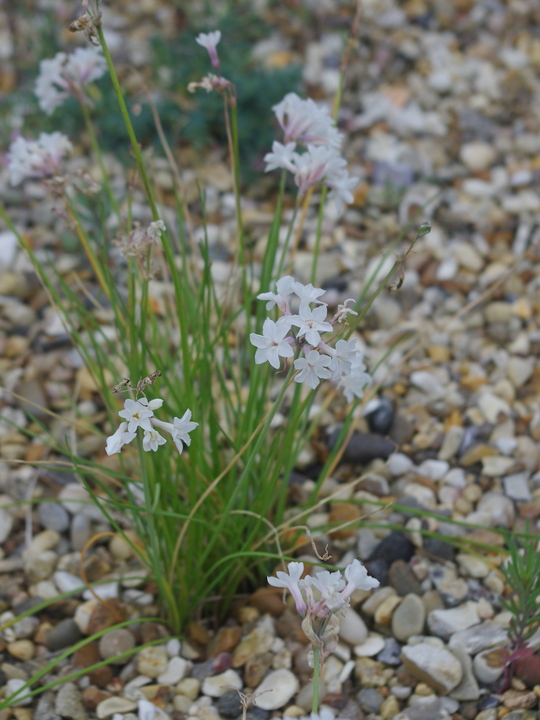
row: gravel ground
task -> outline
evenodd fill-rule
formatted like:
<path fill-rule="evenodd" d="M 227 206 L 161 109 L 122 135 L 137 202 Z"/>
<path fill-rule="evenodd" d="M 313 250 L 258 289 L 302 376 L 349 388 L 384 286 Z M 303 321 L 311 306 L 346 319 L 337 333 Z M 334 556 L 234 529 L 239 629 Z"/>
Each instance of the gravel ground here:
<path fill-rule="evenodd" d="M 479 551 L 474 542 L 503 547 L 500 529 L 536 531 L 540 510 L 540 326 L 540 194 L 540 10 L 536 0 L 363 1 L 358 52 L 352 55 L 340 117 L 351 174 L 362 178 L 353 205 L 338 219 L 330 206 L 325 213 L 318 281 L 328 290 L 325 300 L 332 306 L 357 295 L 407 221 L 430 221 L 432 232 L 419 240 L 404 264 L 401 288 L 382 293 L 361 326 L 367 361 L 372 369 L 400 337 L 408 337 L 381 362 L 375 374 L 382 391 L 367 407 L 341 463 L 322 490 L 365 501 L 363 505 L 326 504 L 309 523 L 351 520 L 374 511 L 370 501 L 382 501 L 386 506 L 358 530 L 344 529 L 328 538 L 334 562 L 346 563 L 358 555 L 381 582 L 380 590 L 355 596 L 341 628 L 341 644 L 324 665 L 321 699 L 335 717 L 345 720 L 498 720 L 533 720 L 539 713 L 540 659 L 536 654 L 516 666 L 511 686 L 500 694 L 501 658 L 509 618 L 499 602 L 506 589 L 500 569 L 503 553 Z M 83 637 L 116 624 L 118 617 L 150 616 L 157 611 L 153 583 L 142 580 L 129 544 L 116 536 L 88 554 L 86 571 L 92 580 L 110 579 L 98 592 L 108 602 L 100 603 L 85 590 L 78 571 L 81 550 L 92 535 L 109 527 L 97 509 L 83 504 L 85 492 L 71 475 L 14 463 L 51 458 L 47 448 L 12 427 L 32 427 L 23 410 L 43 405 L 61 416 L 50 423 L 54 435 L 63 439 L 72 397 L 81 413 L 104 420 L 96 388 L 10 232 L 0 229 L 0 385 L 0 461 L 0 625 L 39 601 L 79 587 L 80 593 L 0 632 L 0 695 L 9 695 L 38 668 Z M 311 707 L 310 668 L 299 618 L 276 591 L 259 589 L 219 630 L 195 623 L 185 639 L 142 650 L 129 662 L 120 661 L 0 713 L 0 720 L 125 719 L 238 718 L 242 709 L 237 691 L 260 694 L 248 712 L 250 720 L 306 715 Z M 301 61 L 307 93 L 329 101 L 337 86 L 344 31 L 351 23 L 353 3 L 322 0 L 271 8 L 255 3 L 274 31 L 252 50 L 259 63 L 271 67 Z M 66 277 L 75 270 L 93 284 L 84 259 L 58 242 L 67 227 L 40 183 L 10 188 L 6 171 L 0 169 L 0 196 L 35 248 L 55 251 L 56 265 Z M 182 177 L 189 197 L 196 197 L 196 179 L 206 182 L 215 274 L 227 278 L 234 225 L 231 187 L 224 156 L 215 148 L 197 159 L 184 148 Z M 107 13 L 119 61 L 144 70 L 156 28 L 170 38 L 174 4 L 147 0 L 123 4 Z M 57 665 L 44 682 L 167 635 L 161 624 L 142 623 L 134 629 L 113 630 Z M 243 205 L 247 228 L 261 249 L 271 218 L 273 188 L 263 177 Z M 308 277 L 317 220 L 315 208 L 308 215 L 292 273 L 304 282 Z M 16 39 L 8 3 L 0 13 L 8 92 Z M 299 497 L 310 488 L 320 449 L 314 445 L 303 454 L 296 478 Z M 103 440 L 82 430 L 76 439 L 80 455 L 105 460 Z M 321 436 L 329 442 L 345 408 L 339 403 L 324 415 Z M 156 181 L 165 194 L 172 182 L 166 163 L 152 158 Z M 53 500 L 32 510 L 2 506 L 32 497 Z M 15 28 L 25 43 L 37 31 L 29 18 Z M 94 171 L 83 147 L 70 168 Z M 113 156 L 105 158 L 119 188 L 125 180 Z M 61 27 L 71 20 L 69 2 L 56 7 Z M 135 197 L 135 217 L 146 220 L 143 197 Z M 418 509 L 436 512 L 441 518 L 420 517 Z M 157 299 L 162 289 L 158 280 L 152 287 Z M 420 530 L 437 531 L 437 537 L 422 536 Z M 540 649 L 540 633 L 530 644 Z"/>

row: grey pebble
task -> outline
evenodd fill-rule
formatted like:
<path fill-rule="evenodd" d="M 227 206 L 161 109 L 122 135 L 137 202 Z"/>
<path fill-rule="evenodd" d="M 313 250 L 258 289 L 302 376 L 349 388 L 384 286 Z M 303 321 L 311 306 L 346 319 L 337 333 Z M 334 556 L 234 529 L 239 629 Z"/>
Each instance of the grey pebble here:
<path fill-rule="evenodd" d="M 50 530 L 54 530 L 61 533 L 68 529 L 70 520 L 69 515 L 65 508 L 59 504 L 55 503 L 43 503 L 39 505 L 38 514 L 39 520 L 43 528 Z"/>
<path fill-rule="evenodd" d="M 219 698 L 216 704 L 218 710 L 221 717 L 228 718 L 235 718 L 242 714 L 242 706 L 238 692 L 232 690 L 227 692 Z"/>
<path fill-rule="evenodd" d="M 401 645 L 394 637 L 385 638 L 385 645 L 383 650 L 376 656 L 376 660 L 392 666 L 397 666 L 401 665 Z"/>
<path fill-rule="evenodd" d="M 71 618 L 63 620 L 51 629 L 46 638 L 45 644 L 50 651 L 56 651 L 70 646 L 77 642 L 81 637 L 81 633 L 79 627 Z"/>
<path fill-rule="evenodd" d="M 84 547 L 92 535 L 91 520 L 86 515 L 76 514 L 72 520 L 70 533 L 72 549 L 76 551 L 81 551 Z"/>
<path fill-rule="evenodd" d="M 69 682 L 62 684 L 56 698 L 55 707 L 55 711 L 62 717 L 71 720 L 87 720 L 88 716 L 82 702 L 81 694 L 75 684 Z"/>
<path fill-rule="evenodd" d="M 356 696 L 361 709 L 371 713 L 378 713 L 379 710 L 383 701 L 381 694 L 375 688 L 363 688 Z"/>

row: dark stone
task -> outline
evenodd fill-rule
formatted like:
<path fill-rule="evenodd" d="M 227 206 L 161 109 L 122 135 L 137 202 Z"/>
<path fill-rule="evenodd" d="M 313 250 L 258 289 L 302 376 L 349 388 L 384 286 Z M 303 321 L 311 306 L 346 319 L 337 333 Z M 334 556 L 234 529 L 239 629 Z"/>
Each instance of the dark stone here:
<path fill-rule="evenodd" d="M 478 703 L 474 701 L 469 702 L 464 702 L 460 704 L 459 711 L 460 715 L 467 720 L 474 720 L 478 713 Z"/>
<path fill-rule="evenodd" d="M 388 579 L 388 571 L 389 567 L 387 561 L 381 558 L 365 562 L 365 566 L 368 571 L 368 574 L 378 580 L 382 586 L 387 585 Z"/>
<path fill-rule="evenodd" d="M 380 559 L 385 560 L 388 566 L 397 560 L 401 560 L 408 562 L 414 554 L 416 549 L 413 543 L 407 538 L 405 534 L 399 531 L 392 531 L 389 535 L 384 538 L 375 549 L 370 558 L 371 561 Z"/>
<path fill-rule="evenodd" d="M 15 615 L 17 616 L 43 603 L 44 601 L 42 597 L 36 596 L 30 596 L 13 608 Z"/>
<path fill-rule="evenodd" d="M 384 397 L 380 398 L 378 406 L 372 412 L 367 415 L 367 420 L 371 431 L 380 435 L 386 436 L 390 430 L 394 419 L 394 406 L 390 399 Z"/>
<path fill-rule="evenodd" d="M 399 509 L 399 513 L 407 520 L 413 517 L 417 517 L 418 515 L 416 511 L 426 509 L 421 504 L 415 497 L 405 495 L 400 497 L 397 505 Z M 401 508 L 409 508 L 412 512 L 407 512 Z"/>
<path fill-rule="evenodd" d="M 337 717 L 337 720 L 364 720 L 365 715 L 358 704 L 354 699 L 350 698 L 346 706 L 340 712 Z"/>
<path fill-rule="evenodd" d="M 76 643 L 81 637 L 81 633 L 77 624 L 71 619 L 62 620 L 62 621 L 52 628 L 47 635 L 45 642 L 48 649 L 53 652 L 70 646 Z"/>
<path fill-rule="evenodd" d="M 217 702 L 217 708 L 221 717 L 233 719 L 242 714 L 242 706 L 239 695 L 235 690 L 231 690 L 220 697 Z"/>
<path fill-rule="evenodd" d="M 246 716 L 246 720 L 268 720 L 269 716 L 270 716 L 270 712 L 261 708 L 256 706 L 251 706 L 247 712 Z"/>
<path fill-rule="evenodd" d="M 478 703 L 478 710 L 480 711 L 496 707 L 500 704 L 500 700 L 495 696 L 489 695 L 485 695 L 479 699 Z"/>
<path fill-rule="evenodd" d="M 376 660 L 392 666 L 399 666 L 401 663 L 401 645 L 395 638 L 391 637 L 385 639 L 385 645 L 382 651 L 376 656 Z"/>
<path fill-rule="evenodd" d="M 374 688 L 363 688 L 357 695 L 356 697 L 361 708 L 362 709 L 370 713 L 378 713 L 379 710 L 383 701 L 381 694 Z"/>
<path fill-rule="evenodd" d="M 390 439 L 394 441 L 398 447 L 407 442 L 414 436 L 414 426 L 406 417 L 398 413 L 395 415 L 389 434 Z"/>
<path fill-rule="evenodd" d="M 355 464 L 366 464 L 375 459 L 381 459 L 386 460 L 396 449 L 395 444 L 382 436 L 374 433 L 358 433 L 354 432 L 343 454 L 343 461 Z M 333 448 L 337 440 L 339 434 L 339 430 L 335 430 L 331 435 L 329 439 L 329 445 Z"/>
<path fill-rule="evenodd" d="M 454 546 L 444 541 L 434 537 L 426 537 L 423 543 L 423 547 L 425 552 L 429 558 L 435 560 L 454 561 L 456 551 Z"/>
<path fill-rule="evenodd" d="M 322 700 L 321 703 L 328 706 L 339 710 L 344 709 L 348 702 L 348 696 L 342 693 L 332 692 L 334 693 L 327 693 Z"/>
<path fill-rule="evenodd" d="M 530 655 L 532 656 L 517 659 L 514 663 L 513 668 L 514 675 L 525 683 L 530 688 L 532 688 L 540 683 L 540 657 L 537 655 Z"/>
<path fill-rule="evenodd" d="M 0 668 L 0 687 L 2 687 L 6 685 L 7 681 L 7 677 L 5 672 Z"/>
<path fill-rule="evenodd" d="M 195 678 L 201 682 L 207 677 L 214 675 L 213 667 L 214 665 L 213 659 L 212 659 L 199 663 L 193 663 L 191 673 L 191 677 Z"/>
<path fill-rule="evenodd" d="M 406 562 L 402 560 L 397 560 L 390 567 L 388 577 L 388 584 L 392 586 L 401 597 L 403 597 L 410 593 L 418 595 L 422 594 L 420 584 L 411 569 Z"/>

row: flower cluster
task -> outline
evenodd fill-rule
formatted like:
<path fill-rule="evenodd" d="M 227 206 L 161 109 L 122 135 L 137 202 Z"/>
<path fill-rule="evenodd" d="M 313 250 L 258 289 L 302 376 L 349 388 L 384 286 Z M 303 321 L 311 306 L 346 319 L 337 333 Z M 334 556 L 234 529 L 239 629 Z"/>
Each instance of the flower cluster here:
<path fill-rule="evenodd" d="M 304 355 L 294 360 L 294 368 L 300 371 L 294 378 L 296 382 L 304 382 L 314 390 L 320 383 L 320 379 L 330 379 L 338 384 L 350 403 L 354 397 L 361 398 L 365 387 L 371 381 L 363 362 L 363 352 L 357 348 L 357 339 L 339 339 L 333 348 L 321 339 L 321 333 L 333 332 L 333 324 L 343 319 L 346 315 L 355 312 L 343 305 L 332 319 L 327 321 L 327 305 L 318 298 L 326 292 L 310 284 L 304 285 L 289 275 L 277 280 L 276 287 L 277 293 L 269 292 L 259 294 L 257 298 L 267 301 L 266 309 L 270 310 L 276 305 L 283 314 L 276 322 L 267 317 L 263 325 L 263 335 L 251 333 L 250 341 L 256 347 L 255 362 L 261 364 L 267 361 L 278 370 L 280 366 L 280 357 L 289 358 L 294 356 L 294 348 L 300 348 Z M 298 313 L 293 315 L 289 301 L 294 294 L 300 301 Z M 293 326 L 297 328 L 296 335 L 291 335 Z"/>
<path fill-rule="evenodd" d="M 279 168 L 285 169 L 292 173 L 300 194 L 305 194 L 309 188 L 322 181 L 330 190 L 329 197 L 333 199 L 339 213 L 345 203 L 353 203 L 352 191 L 358 183 L 358 178 L 349 177 L 346 167 L 346 162 L 340 155 L 343 136 L 336 128 L 333 120 L 326 108 L 321 108 L 312 99 L 304 100 L 294 93 L 288 93 L 280 103 L 272 108 L 284 133 L 284 144 L 274 140 L 272 151 L 265 156 L 266 172 Z M 297 145 L 306 149 L 303 153 L 297 152 Z"/>
<path fill-rule="evenodd" d="M 318 571 L 314 576 L 308 575 L 303 579 L 304 565 L 301 561 L 288 563 L 288 573 L 278 570 L 275 577 L 268 577 L 267 581 L 272 586 L 286 589 L 290 592 L 295 604 L 297 612 L 303 617 L 302 628 L 314 648 L 322 648 L 323 659 L 336 648 L 341 611 L 349 606 L 349 598 L 355 590 L 370 590 L 379 586 L 379 581 L 368 575 L 366 568 L 356 558 L 345 570 L 343 574 L 339 572 Z"/>
<path fill-rule="evenodd" d="M 59 132 L 52 133 L 41 133 L 38 140 L 27 140 L 20 135 L 10 146 L 7 161 L 11 184 L 14 186 L 18 185 L 27 178 L 44 178 L 58 174 L 60 170 L 60 161 L 65 154 L 72 151 L 72 145 L 66 136 Z"/>
<path fill-rule="evenodd" d="M 160 239 L 162 232 L 166 231 L 166 226 L 162 220 L 152 222 L 148 227 L 142 228 L 137 222 L 127 238 L 121 239 L 116 243 L 120 246 L 120 252 L 126 257 L 130 256 L 137 257 L 143 255 L 146 251 L 155 241 Z"/>
<path fill-rule="evenodd" d="M 124 404 L 124 409 L 117 414 L 124 420 L 113 435 L 107 438 L 106 451 L 108 455 L 119 453 L 123 446 L 135 439 L 139 427 L 144 431 L 142 444 L 145 451 L 157 451 L 159 446 L 165 444 L 166 440 L 156 429 L 156 427 L 169 433 L 179 452 L 181 453 L 184 445 L 188 446 L 192 443 L 189 435 L 199 424 L 191 421 L 191 410 L 187 409 L 182 418 L 174 417 L 172 423 L 159 420 L 154 415 L 154 411 L 163 405 L 163 399 L 157 399 L 149 401 L 145 397 L 141 397 L 137 400 L 127 399 Z"/>
<path fill-rule="evenodd" d="M 73 96 L 82 102 L 88 102 L 83 90 L 87 85 L 103 76 L 107 68 L 105 58 L 99 48 L 92 47 L 88 48 L 79 48 L 70 55 L 60 52 L 53 58 L 40 61 L 40 73 L 35 84 L 35 93 L 41 109 L 49 115 L 69 97 Z"/>

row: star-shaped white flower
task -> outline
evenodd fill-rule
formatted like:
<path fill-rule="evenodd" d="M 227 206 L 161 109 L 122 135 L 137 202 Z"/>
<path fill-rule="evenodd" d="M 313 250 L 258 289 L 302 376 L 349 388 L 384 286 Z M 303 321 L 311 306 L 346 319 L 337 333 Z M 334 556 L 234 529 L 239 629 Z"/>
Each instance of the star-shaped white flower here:
<path fill-rule="evenodd" d="M 280 364 L 279 357 L 292 357 L 294 353 L 292 348 L 285 338 L 290 329 L 290 324 L 281 320 L 275 322 L 267 318 L 263 325 L 263 335 L 252 333 L 250 335 L 250 341 L 257 349 L 255 355 L 255 364 L 261 364 L 268 361 L 272 367 L 279 370 Z"/>
<path fill-rule="evenodd" d="M 276 284 L 277 293 L 270 292 L 260 293 L 256 298 L 267 301 L 266 310 L 270 310 L 277 304 L 279 309 L 284 313 L 289 313 L 289 298 L 293 293 L 296 282 L 292 276 L 284 276 L 277 281 Z"/>
<path fill-rule="evenodd" d="M 297 611 L 303 616 L 307 608 L 299 587 L 299 583 L 304 570 L 304 564 L 301 562 L 292 562 L 288 564 L 288 574 L 282 571 L 276 571 L 276 577 L 267 577 L 267 581 L 271 586 L 288 589 L 294 599 Z"/>
<path fill-rule="evenodd" d="M 174 430 L 172 434 L 172 438 L 179 452 L 182 452 L 184 443 L 188 447 L 191 443 L 191 439 L 189 435 L 199 424 L 195 422 L 191 421 L 192 412 L 188 409 L 181 418 L 175 417 L 174 416 L 173 423 Z"/>
<path fill-rule="evenodd" d="M 124 418 L 127 422 L 128 426 L 127 431 L 134 434 L 139 426 L 144 430 L 151 431 L 152 427 L 150 419 L 154 415 L 153 410 L 162 406 L 164 400 L 156 399 L 149 402 L 144 396 L 135 401 L 131 399 L 127 399 L 124 404 L 124 409 L 118 413 L 120 417 Z"/>
<path fill-rule="evenodd" d="M 327 305 L 321 305 L 313 309 L 305 304 L 301 304 L 297 315 L 291 317 L 291 324 L 299 327 L 297 337 L 305 336 L 306 341 L 312 346 L 317 347 L 321 340 L 320 335 L 321 332 L 332 332 L 332 325 L 325 321 L 327 316 Z"/>
<path fill-rule="evenodd" d="M 348 341 L 341 339 L 337 341 L 334 354 L 333 353 L 329 367 L 333 372 L 332 380 L 337 381 L 341 376 L 351 374 L 353 363 L 358 354 L 356 339 L 354 338 Z"/>
<path fill-rule="evenodd" d="M 304 382 L 314 390 L 320 383 L 320 379 L 327 379 L 331 377 L 332 373 L 328 368 L 331 358 L 325 355 L 321 355 L 315 350 L 311 350 L 308 354 L 306 358 L 298 358 L 294 363 L 294 367 L 301 372 L 294 378 L 295 382 Z"/>
<path fill-rule="evenodd" d="M 166 443 L 166 441 L 155 429 L 149 430 L 151 431 L 145 430 L 143 438 L 143 450 L 147 451 L 157 451 L 158 447 Z"/>
<path fill-rule="evenodd" d="M 107 438 L 105 451 L 109 455 L 120 453 L 123 446 L 131 442 L 136 436 L 136 432 L 127 432 L 127 428 L 128 426 L 126 422 L 122 422 L 114 434 Z"/>

